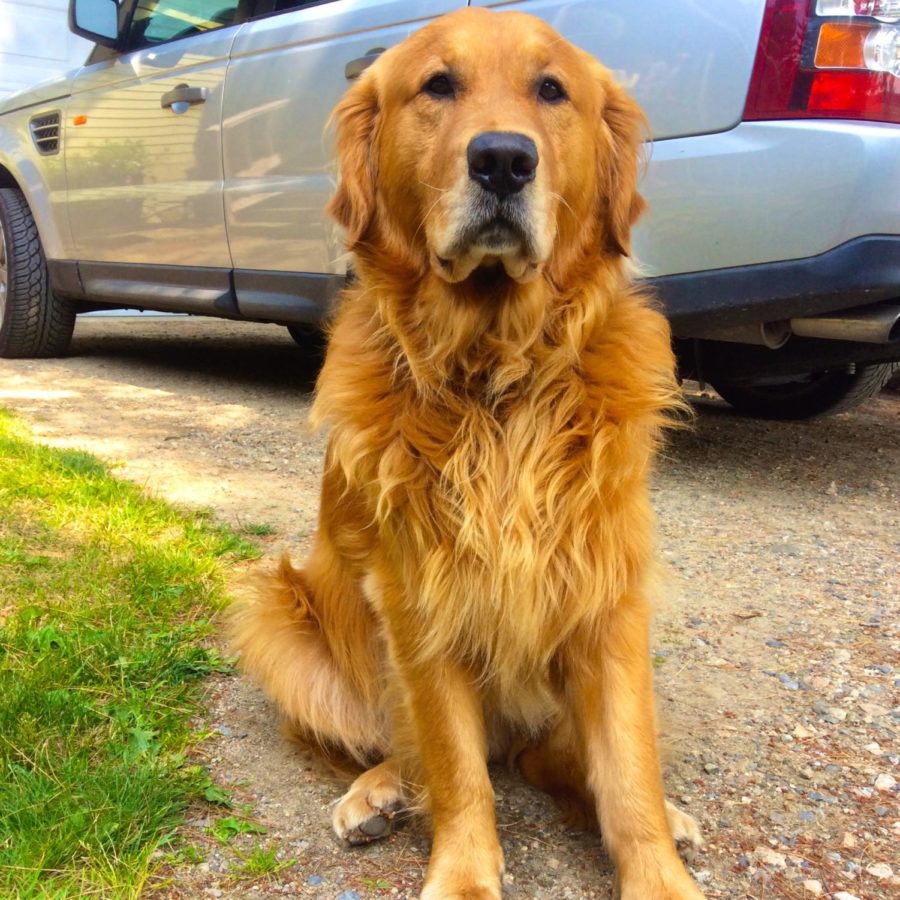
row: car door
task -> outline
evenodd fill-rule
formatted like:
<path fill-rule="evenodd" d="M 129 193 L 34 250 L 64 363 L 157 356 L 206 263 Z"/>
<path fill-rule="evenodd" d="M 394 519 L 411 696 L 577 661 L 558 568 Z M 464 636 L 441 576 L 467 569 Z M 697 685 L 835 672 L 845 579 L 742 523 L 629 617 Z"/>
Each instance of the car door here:
<path fill-rule="evenodd" d="M 226 312 L 234 305 L 230 287 L 231 264 L 222 205 L 221 113 L 226 67 L 237 29 L 238 0 L 138 0 L 122 51 L 82 69 L 75 79 L 66 121 L 66 159 L 69 213 L 84 291 L 97 300 L 136 301 L 152 292 L 154 308 Z"/>
<path fill-rule="evenodd" d="M 226 225 L 235 269 L 234 277 L 238 305 L 242 315 L 286 321 L 316 321 L 333 286 L 344 271 L 339 234 L 322 210 L 336 185 L 331 143 L 322 136 L 331 111 L 350 83 L 348 76 L 362 67 L 370 54 L 394 45 L 435 17 L 467 4 L 462 0 L 339 0 L 303 4 L 270 0 L 268 14 L 246 24 L 236 39 L 226 81 L 223 120 Z"/>

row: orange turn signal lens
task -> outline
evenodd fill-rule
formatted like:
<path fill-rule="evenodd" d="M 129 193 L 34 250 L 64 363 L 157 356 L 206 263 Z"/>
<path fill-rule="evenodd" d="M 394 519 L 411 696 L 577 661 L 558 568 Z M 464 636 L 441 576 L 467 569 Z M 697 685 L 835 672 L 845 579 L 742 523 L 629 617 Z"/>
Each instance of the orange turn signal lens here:
<path fill-rule="evenodd" d="M 820 29 L 815 55 L 815 67 L 820 68 L 841 68 L 866 69 L 865 45 L 866 40 L 875 29 L 874 26 L 844 23 L 823 23 Z"/>
<path fill-rule="evenodd" d="M 86 124 L 88 120 L 86 115 L 78 115 L 73 118 L 73 125 L 78 126 Z"/>

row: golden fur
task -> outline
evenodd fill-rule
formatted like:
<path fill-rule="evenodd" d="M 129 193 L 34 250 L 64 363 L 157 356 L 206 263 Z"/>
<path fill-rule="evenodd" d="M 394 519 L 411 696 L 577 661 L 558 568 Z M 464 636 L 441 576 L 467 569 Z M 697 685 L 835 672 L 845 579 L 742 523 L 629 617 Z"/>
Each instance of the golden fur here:
<path fill-rule="evenodd" d="M 402 803 L 420 802 L 429 813 L 435 838 L 423 898 L 499 898 L 502 866 L 486 758 L 513 753 L 529 780 L 554 794 L 584 821 L 598 821 L 617 868 L 623 898 L 701 898 L 678 857 L 673 838 L 700 842 L 694 822 L 664 802 L 656 752 L 646 593 L 653 559 L 653 518 L 647 490 L 648 471 L 669 413 L 679 406 L 667 323 L 643 291 L 629 283 L 629 228 L 644 205 L 636 190 L 642 120 L 639 110 L 604 68 L 529 15 L 468 9 L 443 17 L 384 54 L 348 92 L 335 111 L 342 180 L 329 211 L 346 229 L 358 279 L 341 299 L 311 417 L 331 427 L 315 547 L 301 571 L 286 562 L 233 615 L 233 635 L 244 669 L 258 678 L 292 726 L 334 758 L 379 765 L 360 776 L 337 807 L 334 823 L 339 835 L 355 843 L 385 834 Z M 510 199 L 489 198 L 468 172 L 465 149 L 474 136 L 493 131 L 522 133 L 533 141 L 540 157 L 533 182 Z M 496 212 L 505 209 L 520 223 L 492 243 L 477 229 Z M 564 99 L 545 101 L 537 92 L 548 77 L 565 87 Z M 428 91 L 435 74 L 452 77 L 452 97 Z"/>

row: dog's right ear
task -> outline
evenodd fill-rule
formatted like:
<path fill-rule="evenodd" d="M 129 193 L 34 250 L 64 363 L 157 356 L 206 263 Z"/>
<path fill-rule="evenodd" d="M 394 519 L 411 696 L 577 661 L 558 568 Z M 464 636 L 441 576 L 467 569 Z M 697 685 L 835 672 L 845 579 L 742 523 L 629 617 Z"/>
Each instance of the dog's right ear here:
<path fill-rule="evenodd" d="M 361 241 L 371 225 L 375 211 L 375 187 L 377 171 L 377 162 L 374 144 L 379 108 L 377 87 L 374 72 L 370 69 L 350 88 L 335 108 L 328 123 L 336 127 L 336 144 L 340 170 L 340 183 L 336 192 L 326 207 L 326 212 L 346 229 L 348 249 L 352 248 Z"/>

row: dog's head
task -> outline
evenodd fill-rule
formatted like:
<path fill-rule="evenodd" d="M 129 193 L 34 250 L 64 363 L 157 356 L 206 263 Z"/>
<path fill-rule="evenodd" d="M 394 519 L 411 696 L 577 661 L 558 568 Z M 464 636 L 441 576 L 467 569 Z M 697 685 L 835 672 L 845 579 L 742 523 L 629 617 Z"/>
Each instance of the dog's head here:
<path fill-rule="evenodd" d="M 643 119 L 637 106 L 593 58 L 565 41 L 543 21 L 517 12 L 495 13 L 469 7 L 441 18 L 382 55 L 349 91 L 334 112 L 342 180 L 328 210 L 347 230 L 350 249 L 388 252 L 422 270 L 430 267 L 445 282 L 462 282 L 479 267 L 501 267 L 517 282 L 530 281 L 555 261 L 599 253 L 628 254 L 630 227 L 644 206 L 636 188 Z"/>

